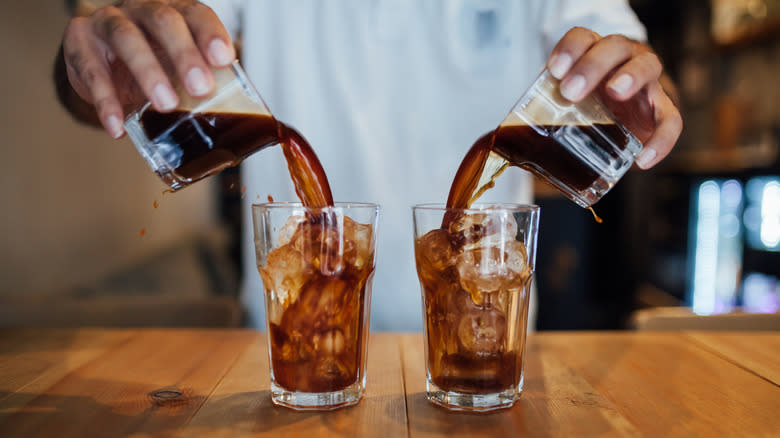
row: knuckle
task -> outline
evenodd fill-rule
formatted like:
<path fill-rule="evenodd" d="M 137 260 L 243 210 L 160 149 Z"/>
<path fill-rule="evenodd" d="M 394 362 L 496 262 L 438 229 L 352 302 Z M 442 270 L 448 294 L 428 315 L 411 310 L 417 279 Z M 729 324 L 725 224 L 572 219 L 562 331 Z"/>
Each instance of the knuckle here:
<path fill-rule="evenodd" d="M 123 13 L 115 6 L 111 5 L 109 6 L 105 6 L 97 9 L 89 18 L 94 21 L 101 21 L 105 20 L 110 17 L 119 16 Z"/>
<path fill-rule="evenodd" d="M 74 70 L 79 71 L 82 67 L 84 60 L 84 56 L 82 52 L 83 48 L 80 42 L 86 20 L 83 16 L 78 18 L 75 18 L 68 23 L 64 32 L 62 44 L 63 54 L 66 64 L 73 68 Z"/>
<path fill-rule="evenodd" d="M 661 72 L 660 64 L 656 63 L 651 57 L 641 54 L 630 60 L 622 70 L 624 70 L 628 73 L 645 80 L 656 79 L 660 76 Z"/>
<path fill-rule="evenodd" d="M 67 33 L 63 37 L 61 45 L 62 47 L 62 51 L 66 64 L 70 63 L 69 56 L 77 50 L 76 47 L 77 44 L 72 37 L 69 37 Z"/>
<path fill-rule="evenodd" d="M 602 61 L 592 52 L 586 52 L 576 63 L 572 70 L 584 75 L 588 78 L 592 78 L 594 76 L 599 75 L 603 68 Z"/>
<path fill-rule="evenodd" d="M 554 50 L 555 51 L 566 51 L 578 58 L 598 42 L 600 38 L 597 34 L 584 27 L 573 27 L 559 40 Z"/>
<path fill-rule="evenodd" d="M 182 18 L 178 11 L 166 5 L 155 3 L 149 6 L 150 10 L 149 11 L 151 21 L 157 26 L 161 28 L 170 28 L 178 24 L 182 21 Z"/>
<path fill-rule="evenodd" d="M 130 9 L 141 9 L 146 7 L 151 4 L 165 4 L 170 3 L 170 0 L 123 0 L 118 3 L 123 7 Z"/>
<path fill-rule="evenodd" d="M 78 35 L 84 32 L 85 25 L 88 19 L 85 17 L 77 17 L 70 20 L 67 24 L 64 30 L 64 41 L 70 41 Z"/>
<path fill-rule="evenodd" d="M 577 38 L 582 40 L 589 44 L 593 44 L 601 39 L 600 35 L 585 27 L 576 27 L 573 29 L 571 29 L 576 31 Z"/>
<path fill-rule="evenodd" d="M 589 29 L 581 26 L 575 26 L 570 29 L 568 33 L 574 35 L 583 35 L 583 36 L 587 35 L 591 35 L 592 33 Z"/>
<path fill-rule="evenodd" d="M 210 14 L 216 15 L 212 9 L 208 6 L 200 2 L 185 2 L 180 8 L 183 15 L 206 14 Z"/>
<path fill-rule="evenodd" d="M 598 35 L 588 28 L 577 26 L 569 30 L 565 36 L 565 38 L 569 38 L 577 40 L 582 41 L 588 44 L 592 44 L 598 40 Z"/>
<path fill-rule="evenodd" d="M 100 27 L 101 31 L 106 38 L 110 40 L 117 40 L 129 37 L 136 33 L 136 28 L 133 23 L 121 16 L 111 16 L 102 21 Z"/>
<path fill-rule="evenodd" d="M 660 67 L 662 64 L 662 62 L 658 55 L 652 52 L 646 52 L 643 56 L 647 58 L 648 62 L 649 62 Z"/>
<path fill-rule="evenodd" d="M 684 123 L 682 117 L 678 110 L 675 107 L 674 113 L 672 117 L 677 134 L 678 134 L 683 131 Z"/>
<path fill-rule="evenodd" d="M 605 36 L 601 41 L 601 42 L 615 48 L 624 54 L 630 54 L 632 50 L 632 42 L 623 35 L 615 34 Z"/>
<path fill-rule="evenodd" d="M 86 66 L 83 70 L 80 76 L 85 86 L 91 90 L 94 90 L 100 82 L 102 76 L 100 70 L 95 66 Z"/>
<path fill-rule="evenodd" d="M 623 45 L 628 44 L 629 40 L 625 37 L 623 35 L 617 34 L 611 34 L 604 37 L 603 40 L 610 42 L 612 44 Z"/>
<path fill-rule="evenodd" d="M 646 65 L 650 69 L 659 76 L 663 69 L 663 65 L 660 59 L 656 54 L 651 52 L 648 52 L 643 55 Z"/>
<path fill-rule="evenodd" d="M 664 115 L 663 120 L 663 124 L 666 126 L 667 132 L 677 135 L 682 132 L 683 126 L 683 121 L 681 116 L 678 110 L 674 106 L 670 104 L 671 108 L 669 109 L 667 114 Z"/>
<path fill-rule="evenodd" d="M 63 46 L 63 55 L 67 66 L 71 67 L 79 77 L 84 67 L 84 57 L 82 53 L 78 50 L 71 47 L 67 47 Z"/>
<path fill-rule="evenodd" d="M 71 68 L 76 77 L 81 79 L 84 71 L 83 62 L 84 64 L 82 57 L 77 54 L 70 57 L 70 58 L 66 57 L 66 65 Z"/>

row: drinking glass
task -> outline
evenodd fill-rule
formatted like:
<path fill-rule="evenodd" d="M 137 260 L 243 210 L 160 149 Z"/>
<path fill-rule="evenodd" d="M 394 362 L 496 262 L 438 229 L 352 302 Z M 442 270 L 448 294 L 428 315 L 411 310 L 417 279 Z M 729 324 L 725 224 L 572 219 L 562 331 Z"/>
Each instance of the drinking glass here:
<path fill-rule="evenodd" d="M 468 209 L 454 209 L 435 204 L 413 206 L 413 212 L 416 266 L 421 286 L 423 307 L 427 397 L 430 402 L 453 410 L 486 411 L 512 406 L 522 390 L 524 353 L 527 327 L 529 295 L 534 272 L 539 213 L 539 206 L 512 204 L 486 205 L 478 204 Z"/>
<path fill-rule="evenodd" d="M 337 203 L 332 207 L 312 208 L 296 203 L 267 203 L 252 205 L 257 264 L 265 291 L 265 296 L 272 400 L 275 404 L 299 410 L 330 410 L 358 403 L 364 393 L 371 290 L 376 261 L 375 254 L 376 231 L 379 208 L 375 203 Z"/>

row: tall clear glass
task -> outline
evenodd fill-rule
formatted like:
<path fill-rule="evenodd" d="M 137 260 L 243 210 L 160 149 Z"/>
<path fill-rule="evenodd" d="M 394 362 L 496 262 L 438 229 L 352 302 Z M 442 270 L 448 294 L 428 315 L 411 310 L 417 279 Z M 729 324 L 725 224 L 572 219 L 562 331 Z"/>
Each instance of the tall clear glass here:
<path fill-rule="evenodd" d="M 512 406 L 522 390 L 524 353 L 527 328 L 529 294 L 534 272 L 539 213 L 539 206 L 518 204 L 476 205 L 468 209 L 449 209 L 437 204 L 415 205 L 413 211 L 416 265 L 422 291 L 427 385 L 427 397 L 430 402 L 455 410 L 486 411 Z"/>
<path fill-rule="evenodd" d="M 358 403 L 364 393 L 366 378 L 366 353 L 369 325 L 369 313 L 372 282 L 376 264 L 375 247 L 379 208 L 376 204 L 338 203 L 333 207 L 316 208 L 304 207 L 299 203 L 267 203 L 252 205 L 257 263 L 265 291 L 272 401 L 276 404 L 299 410 L 330 410 Z"/>

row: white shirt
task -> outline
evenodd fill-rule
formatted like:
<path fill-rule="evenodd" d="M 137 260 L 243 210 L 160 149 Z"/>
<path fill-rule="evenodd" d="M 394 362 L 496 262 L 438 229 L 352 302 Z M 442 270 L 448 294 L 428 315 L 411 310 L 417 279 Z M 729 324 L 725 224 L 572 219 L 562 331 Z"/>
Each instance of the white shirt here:
<path fill-rule="evenodd" d="M 496 127 L 543 66 L 556 42 L 573 26 L 585 26 L 603 35 L 617 33 L 644 41 L 646 32 L 624 0 L 553 0 L 523 1 L 501 0 L 294 0 L 214 0 L 205 2 L 216 11 L 228 29 L 242 40 L 242 64 L 276 118 L 298 129 L 309 140 L 327 171 L 335 201 L 376 202 L 382 206 L 377 245 L 377 268 L 373 287 L 371 321 L 373 329 L 407 331 L 422 330 L 421 295 L 414 264 L 411 205 L 426 202 L 445 203 L 452 180 L 465 153 L 477 137 Z M 257 270 L 253 245 L 250 205 L 272 195 L 276 201 L 297 201 L 280 148 L 270 148 L 244 161 L 242 175 L 246 193 L 243 207 L 244 229 L 244 300 L 253 326 L 265 328 L 262 284 Z M 482 201 L 531 202 L 531 178 L 519 169 L 508 169 Z"/>

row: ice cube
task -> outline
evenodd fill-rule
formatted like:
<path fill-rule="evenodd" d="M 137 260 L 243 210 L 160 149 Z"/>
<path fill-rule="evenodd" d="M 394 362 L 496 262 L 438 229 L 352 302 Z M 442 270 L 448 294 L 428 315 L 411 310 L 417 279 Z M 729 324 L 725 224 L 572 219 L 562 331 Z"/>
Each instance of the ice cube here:
<path fill-rule="evenodd" d="M 511 241 L 505 243 L 504 247 L 506 255 L 506 280 L 504 284 L 504 288 L 509 289 L 519 288 L 524 286 L 531 274 L 526 248 L 522 242 L 518 241 Z"/>
<path fill-rule="evenodd" d="M 464 251 L 457 257 L 456 265 L 460 278 L 460 284 L 463 289 L 470 293 L 475 304 L 482 305 L 482 294 L 498 291 L 504 281 L 506 268 L 504 263 L 505 259 L 505 253 L 499 247 L 488 247 Z"/>
<path fill-rule="evenodd" d="M 455 256 L 450 239 L 450 233 L 446 230 L 440 229 L 436 229 L 427 233 L 417 240 L 415 247 L 418 262 L 425 265 L 420 268 L 425 272 L 434 271 L 439 272 L 443 271 L 450 267 L 455 265 Z"/>
<path fill-rule="evenodd" d="M 357 270 L 362 270 L 373 263 L 372 259 L 373 255 L 371 251 L 373 235 L 373 229 L 371 225 L 357 223 L 351 218 L 337 214 L 320 215 L 317 220 L 308 220 L 299 222 L 291 241 L 294 247 L 301 252 L 314 269 L 327 276 L 335 276 L 340 274 L 350 265 Z"/>
<path fill-rule="evenodd" d="M 503 313 L 494 308 L 481 309 L 475 306 L 465 308 L 457 328 L 457 334 L 460 347 L 467 353 L 480 357 L 493 355 L 504 350 L 503 342 L 505 337 L 506 327 L 506 318 Z"/>
<path fill-rule="evenodd" d="M 512 289 L 522 287 L 529 274 L 526 252 L 523 243 L 513 240 L 494 246 L 486 246 L 473 249 L 465 250 L 456 257 L 456 265 L 460 278 L 460 284 L 463 289 L 470 293 L 473 301 L 477 305 L 483 305 L 484 293 L 495 293 L 501 290 Z M 483 238 L 481 243 L 486 243 Z"/>
<path fill-rule="evenodd" d="M 373 227 L 368 224 L 362 224 L 355 221 L 348 217 L 344 217 L 344 228 L 345 254 L 346 262 L 352 266 L 357 270 L 361 270 L 372 264 L 372 257 L 371 248 Z"/>
<path fill-rule="evenodd" d="M 303 285 L 311 274 L 311 269 L 302 255 L 290 245 L 286 245 L 271 251 L 264 266 L 260 266 L 259 271 L 265 288 L 270 297 L 271 303 L 278 303 L 281 308 L 274 311 L 274 307 L 269 307 L 269 313 L 273 322 L 278 324 L 282 314 L 276 315 L 276 312 L 283 312 L 297 300 Z"/>
<path fill-rule="evenodd" d="M 324 275 L 329 276 L 336 275 L 342 272 L 345 267 L 344 260 L 344 241 L 342 237 L 342 229 L 338 222 L 314 223 L 308 221 L 300 224 L 298 229 L 292 240 L 293 245 L 313 267 Z"/>
<path fill-rule="evenodd" d="M 301 295 L 301 304 L 296 313 L 303 315 L 304 320 L 299 323 L 309 325 L 315 328 L 331 326 L 340 321 L 342 317 L 346 317 L 349 309 L 348 305 L 355 301 L 357 297 L 347 281 L 336 278 L 320 277 L 307 283 Z"/>
<path fill-rule="evenodd" d="M 295 215 L 289 217 L 278 233 L 278 245 L 283 246 L 289 244 L 292 240 L 298 230 L 301 223 L 306 222 L 307 218 L 303 215 Z"/>
<path fill-rule="evenodd" d="M 512 240 L 516 238 L 518 228 L 516 221 L 511 213 L 503 210 L 487 211 L 483 213 L 475 213 L 462 215 L 450 223 L 448 229 L 452 242 L 459 248 L 476 244 L 481 240 L 490 236 L 494 242 Z"/>
<path fill-rule="evenodd" d="M 334 329 L 328 331 L 323 334 L 315 334 L 313 337 L 313 343 L 318 354 L 326 354 L 335 355 L 343 353 L 345 348 L 345 338 L 343 332 L 338 329 Z"/>
<path fill-rule="evenodd" d="M 313 347 L 306 342 L 306 337 L 297 330 L 290 330 L 287 334 L 288 339 L 284 342 L 280 351 L 282 360 L 291 362 L 300 361 L 307 361 L 312 359 L 314 355 Z"/>

